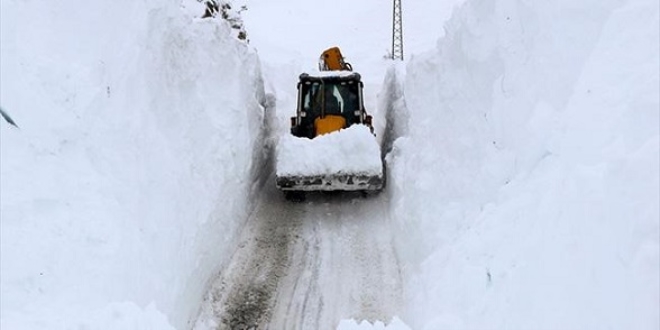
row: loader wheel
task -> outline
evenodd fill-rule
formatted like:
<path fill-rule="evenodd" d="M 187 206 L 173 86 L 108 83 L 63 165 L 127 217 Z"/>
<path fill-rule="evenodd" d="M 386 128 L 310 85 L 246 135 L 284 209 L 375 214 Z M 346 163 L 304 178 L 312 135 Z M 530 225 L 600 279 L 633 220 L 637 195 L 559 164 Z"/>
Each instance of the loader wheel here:
<path fill-rule="evenodd" d="M 380 190 L 365 190 L 361 191 L 361 196 L 364 198 L 370 198 L 379 194 L 380 192 Z"/>
<path fill-rule="evenodd" d="M 286 191 L 284 192 L 285 198 L 286 200 L 294 202 L 302 202 L 306 199 L 304 191 Z"/>

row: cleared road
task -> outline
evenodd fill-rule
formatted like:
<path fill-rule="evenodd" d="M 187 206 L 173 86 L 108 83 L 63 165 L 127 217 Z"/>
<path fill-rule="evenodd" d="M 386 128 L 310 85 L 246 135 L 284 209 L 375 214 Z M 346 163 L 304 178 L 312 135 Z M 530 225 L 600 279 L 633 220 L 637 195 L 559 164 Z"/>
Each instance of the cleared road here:
<path fill-rule="evenodd" d="M 399 268 L 392 242 L 386 194 L 364 197 L 358 193 L 310 193 L 304 203 L 287 202 L 271 178 L 266 184 L 260 201 L 247 223 L 229 266 L 219 275 L 207 297 L 196 329 L 335 329 L 340 320 L 347 318 L 388 321 L 397 313 L 402 300 Z"/>

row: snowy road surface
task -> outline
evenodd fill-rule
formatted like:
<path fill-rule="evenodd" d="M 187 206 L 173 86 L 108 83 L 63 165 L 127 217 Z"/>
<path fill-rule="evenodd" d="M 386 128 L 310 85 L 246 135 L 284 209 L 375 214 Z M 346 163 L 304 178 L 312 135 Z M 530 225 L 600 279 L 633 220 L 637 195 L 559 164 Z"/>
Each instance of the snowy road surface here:
<path fill-rule="evenodd" d="M 304 203 L 287 202 L 271 181 L 266 184 L 261 201 L 249 219 L 229 266 L 219 275 L 207 297 L 196 329 L 335 329 L 341 319 L 347 318 L 388 321 L 394 316 L 401 301 L 401 290 L 399 268 L 392 244 L 385 194 L 363 198 L 359 193 L 321 194 L 310 194 Z"/>

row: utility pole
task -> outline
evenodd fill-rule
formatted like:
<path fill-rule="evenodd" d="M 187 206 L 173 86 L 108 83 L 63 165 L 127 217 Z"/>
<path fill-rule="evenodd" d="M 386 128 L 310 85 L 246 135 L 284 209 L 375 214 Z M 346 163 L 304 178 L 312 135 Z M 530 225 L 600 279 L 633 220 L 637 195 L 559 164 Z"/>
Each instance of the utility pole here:
<path fill-rule="evenodd" d="M 392 42 L 392 60 L 403 60 L 403 36 L 402 19 L 401 0 L 393 0 L 393 19 Z"/>

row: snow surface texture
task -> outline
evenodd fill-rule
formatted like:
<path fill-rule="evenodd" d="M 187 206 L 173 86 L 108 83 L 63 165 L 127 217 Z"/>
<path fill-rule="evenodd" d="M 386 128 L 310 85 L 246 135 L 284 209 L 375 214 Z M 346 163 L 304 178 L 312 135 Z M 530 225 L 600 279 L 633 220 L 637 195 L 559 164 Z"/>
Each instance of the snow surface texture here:
<path fill-rule="evenodd" d="M 201 20 L 185 13 L 178 3 L 157 4 L 129 1 L 82 2 L 78 1 L 42 2 L 2 1 L 0 101 L 4 110 L 9 111 L 21 129 L 1 123 L 1 210 L 0 329 L 151 329 L 184 328 L 197 313 L 208 280 L 228 259 L 237 233 L 249 209 L 248 192 L 256 181 L 254 168 L 260 168 L 264 96 L 257 58 L 232 37 L 233 30 L 221 20 Z"/>
<path fill-rule="evenodd" d="M 368 127 L 363 125 L 354 125 L 346 129 L 319 136 L 313 139 L 301 138 L 290 135 L 286 135 L 280 139 L 277 148 L 277 166 L 276 170 L 278 176 L 310 176 L 326 174 L 353 174 L 376 175 L 382 174 L 382 166 L 380 148 L 375 138 Z"/>

